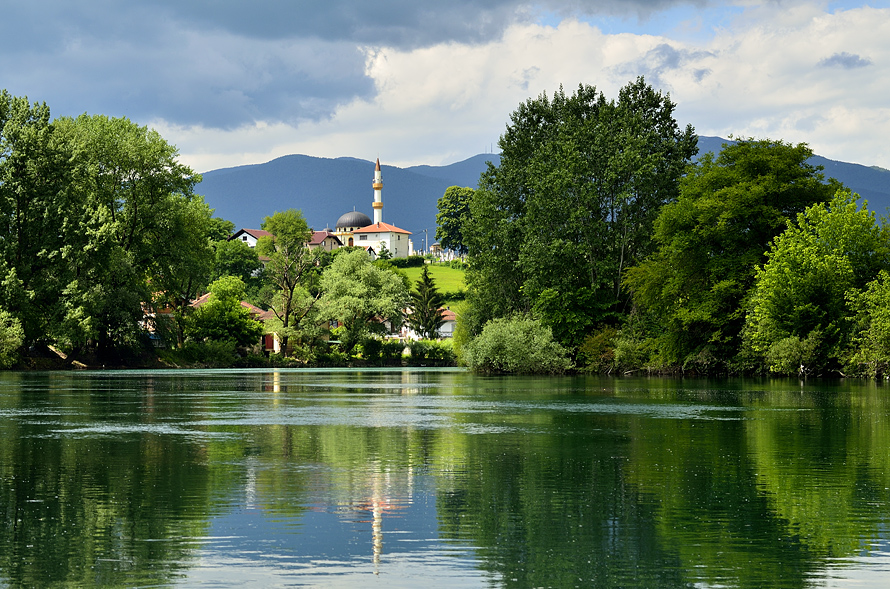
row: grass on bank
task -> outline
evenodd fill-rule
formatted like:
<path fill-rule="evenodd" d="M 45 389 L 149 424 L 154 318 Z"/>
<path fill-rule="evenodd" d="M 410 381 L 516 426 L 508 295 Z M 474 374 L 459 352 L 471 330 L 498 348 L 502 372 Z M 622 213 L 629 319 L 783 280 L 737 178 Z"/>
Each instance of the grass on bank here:
<path fill-rule="evenodd" d="M 427 264 L 428 272 L 435 282 L 436 286 L 448 302 L 462 299 L 466 289 L 465 278 L 465 271 L 461 269 L 457 269 L 445 264 Z M 411 281 L 412 287 L 420 277 L 422 271 L 422 267 L 409 267 L 403 269 Z"/>

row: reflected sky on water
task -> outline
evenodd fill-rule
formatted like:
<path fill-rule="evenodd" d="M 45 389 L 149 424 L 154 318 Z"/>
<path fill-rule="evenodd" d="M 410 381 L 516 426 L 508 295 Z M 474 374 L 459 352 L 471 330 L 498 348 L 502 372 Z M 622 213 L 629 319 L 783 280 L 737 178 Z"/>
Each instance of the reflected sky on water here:
<path fill-rule="evenodd" d="M 475 376 L 458 370 L 154 371 L 0 374 L 0 509 L 5 514 L 0 543 L 0 586 L 199 586 L 574 587 L 883 587 L 890 576 L 890 387 L 861 381 L 728 380 L 574 377 L 540 378 Z"/>

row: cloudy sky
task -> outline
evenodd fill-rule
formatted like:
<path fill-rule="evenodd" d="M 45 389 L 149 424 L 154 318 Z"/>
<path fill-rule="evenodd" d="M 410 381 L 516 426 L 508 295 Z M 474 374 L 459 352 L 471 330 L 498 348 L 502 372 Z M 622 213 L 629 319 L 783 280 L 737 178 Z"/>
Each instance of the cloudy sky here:
<path fill-rule="evenodd" d="M 351 156 L 395 165 L 448 164 L 493 149 L 518 103 L 563 85 L 569 92 L 580 83 L 592 84 L 612 98 L 621 86 L 641 75 L 677 102 L 676 118 L 704 135 L 765 137 L 809 144 L 820 156 L 890 168 L 890 0 L 825 2 L 796 0 L 543 0 L 531 3 L 520 0 L 400 0 L 307 2 L 295 0 L 32 0 L 4 3 L 0 23 L 0 88 L 49 105 L 55 117 L 85 113 L 125 117 L 155 128 L 180 149 L 182 160 L 199 171 L 264 161 L 293 152 L 325 157 Z"/>

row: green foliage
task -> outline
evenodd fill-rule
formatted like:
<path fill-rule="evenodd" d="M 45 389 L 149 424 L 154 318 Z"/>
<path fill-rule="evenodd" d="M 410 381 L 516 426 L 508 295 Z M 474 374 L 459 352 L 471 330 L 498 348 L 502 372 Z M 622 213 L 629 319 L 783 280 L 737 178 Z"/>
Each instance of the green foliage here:
<path fill-rule="evenodd" d="M 467 242 L 464 237 L 464 233 L 470 213 L 470 204 L 475 192 L 472 188 L 453 186 L 447 189 L 442 197 L 438 201 L 437 226 L 435 237 L 442 247 L 453 251 L 462 256 L 467 254 Z"/>
<path fill-rule="evenodd" d="M 217 217 L 211 217 L 209 225 L 208 236 L 211 242 L 220 242 L 227 241 L 234 232 L 235 226 L 233 222 Z"/>
<path fill-rule="evenodd" d="M 836 185 L 824 185 L 819 170 L 806 162 L 813 154 L 805 144 L 792 145 L 770 140 L 744 140 L 733 144 L 725 144 L 718 157 L 706 153 L 681 181 L 679 199 L 663 208 L 654 225 L 654 239 L 659 248 L 649 259 L 628 270 L 625 282 L 632 291 L 636 305 L 652 316 L 654 333 L 650 334 L 664 362 L 674 365 L 701 364 L 701 358 L 711 357 L 729 361 L 739 354 L 745 314 L 745 300 L 754 283 L 756 267 L 766 262 L 765 252 L 773 238 L 786 228 L 787 222 L 810 205 L 829 200 L 836 190 Z"/>
<path fill-rule="evenodd" d="M 578 350 L 577 361 L 587 369 L 596 372 L 611 372 L 615 365 L 615 348 L 618 330 L 610 326 L 606 326 L 597 330 L 585 337 Z"/>
<path fill-rule="evenodd" d="M 779 374 L 804 376 L 809 373 L 810 367 L 819 365 L 821 360 L 818 356 L 822 341 L 822 333 L 818 330 L 814 330 L 802 339 L 794 334 L 771 344 L 766 353 L 766 359 L 771 371 Z"/>
<path fill-rule="evenodd" d="M 200 176 L 176 161 L 177 151 L 153 131 L 124 119 L 82 115 L 76 119 L 64 118 L 50 122 L 47 105 L 29 105 L 27 99 L 10 97 L 5 91 L 0 94 L 0 235 L 16 237 L 0 241 L 0 304 L 21 319 L 27 344 L 42 339 L 74 350 L 108 352 L 115 347 L 137 345 L 141 341 L 144 312 L 158 306 L 182 307 L 206 285 L 211 257 L 209 242 L 211 211 L 192 191 Z"/>
<path fill-rule="evenodd" d="M 252 317 L 249 310 L 240 304 L 244 293 L 244 285 L 240 278 L 232 276 L 225 276 L 210 284 L 210 296 L 206 302 L 195 310 L 187 322 L 186 336 L 196 341 L 233 341 L 237 346 L 244 347 L 256 345 L 264 333 L 263 325 Z"/>
<path fill-rule="evenodd" d="M 382 339 L 375 337 L 367 337 L 359 344 L 355 348 L 356 353 L 360 355 L 363 360 L 373 365 L 386 366 L 401 365 L 402 356 L 405 345 L 398 340 Z"/>
<path fill-rule="evenodd" d="M 392 255 L 390 251 L 386 245 L 385 241 L 380 241 L 377 254 L 377 258 L 381 260 L 388 260 L 392 259 Z"/>
<path fill-rule="evenodd" d="M 885 270 L 881 270 L 876 280 L 869 283 L 864 290 L 852 290 L 847 293 L 847 300 L 854 322 L 852 343 L 848 365 L 851 372 L 865 374 L 871 377 L 885 376 L 890 374 L 890 274 Z"/>
<path fill-rule="evenodd" d="M 263 279 L 263 265 L 255 248 L 249 247 L 246 243 L 236 240 L 211 241 L 214 252 L 214 266 L 212 276 L 213 280 L 226 276 L 237 276 L 245 283 L 245 296 L 249 299 L 256 295 L 262 287 Z"/>
<path fill-rule="evenodd" d="M 463 351 L 464 360 L 471 369 L 478 372 L 494 372 L 528 374 L 552 374 L 564 372 L 572 367 L 567 350 L 553 339 L 552 331 L 538 320 L 518 317 L 498 318 L 486 323 L 481 333 L 468 344 Z"/>
<path fill-rule="evenodd" d="M 388 260 L 389 263 L 398 268 L 407 268 L 422 267 L 425 263 L 424 257 L 420 255 L 412 255 L 405 258 L 395 258 Z"/>
<path fill-rule="evenodd" d="M 433 339 L 437 337 L 438 331 L 444 323 L 444 318 L 442 308 L 444 301 L 428 271 L 428 267 L 425 265 L 413 291 L 410 294 L 410 312 L 408 316 L 408 322 L 410 326 L 422 339 Z"/>
<path fill-rule="evenodd" d="M 307 245 L 312 233 L 301 212 L 294 208 L 265 217 L 262 228 L 273 235 L 260 238 L 256 247 L 258 254 L 267 257 L 264 274 L 274 285 L 276 290 L 271 306 L 276 318 L 268 327 L 276 333 L 284 351 L 289 351 L 292 339 L 300 346 L 316 340 L 319 335 L 319 323 L 317 303 L 321 295 L 319 283 L 323 259 L 328 259 L 327 254 L 320 248 L 310 250 Z"/>
<path fill-rule="evenodd" d="M 668 97 L 650 88 L 641 77 L 620 90 L 618 99 L 609 101 L 593 87 L 582 85 L 569 97 L 561 89 L 550 99 L 545 95 L 520 104 L 499 144 L 502 153 L 499 167 L 489 165 L 470 204 L 471 214 L 463 234 L 469 249 L 468 292 L 479 320 L 473 327 L 475 333 L 487 319 L 536 310 L 564 344 L 577 345 L 585 328 L 614 320 L 627 303 L 620 280 L 625 269 L 650 253 L 652 224 L 662 205 L 677 197 L 679 180 L 689 159 L 697 152 L 697 138 L 691 126 L 681 132 L 673 116 L 674 105 Z M 584 326 L 575 331 L 569 324 L 579 320 Z M 571 316 L 563 315 L 563 301 Z"/>
<path fill-rule="evenodd" d="M 336 320 L 342 324 L 343 331 L 340 337 L 345 353 L 351 353 L 355 345 L 370 334 L 382 332 L 383 328 L 381 321 L 388 320 L 397 326 L 401 320 L 401 314 L 408 301 L 408 291 L 401 277 L 387 270 L 376 267 L 364 251 L 358 250 L 336 256 L 331 265 L 325 269 L 321 278 L 321 309 L 324 317 Z"/>
<path fill-rule="evenodd" d="M 14 365 L 18 357 L 19 351 L 24 341 L 24 332 L 20 321 L 7 311 L 0 309 L 0 369 L 4 369 L 9 368 Z"/>
<path fill-rule="evenodd" d="M 50 123 L 50 110 L 45 104 L 30 104 L 27 98 L 13 97 L 3 89 L 0 93 L 0 305 L 21 321 L 26 344 L 30 344 L 56 330 L 64 315 L 62 292 L 73 274 L 67 258 L 84 248 L 79 226 L 85 211 L 77 195 L 71 189 L 74 170 L 70 137 Z"/>
<path fill-rule="evenodd" d="M 454 350 L 453 342 L 449 339 L 439 340 L 419 340 L 407 342 L 410 353 L 408 360 L 408 364 L 412 366 L 452 366 L 456 365 L 456 356 Z"/>
<path fill-rule="evenodd" d="M 762 268 L 758 268 L 746 325 L 746 339 L 753 351 L 769 357 L 774 345 L 792 336 L 802 340 L 808 339 L 813 332 L 819 334 L 818 348 L 810 357 L 819 361 L 816 366 L 805 365 L 804 370 L 816 370 L 838 365 L 852 334 L 853 327 L 846 305 L 848 293 L 865 288 L 881 271 L 890 268 L 890 243 L 887 228 L 877 224 L 874 214 L 857 208 L 855 196 L 845 191 L 839 191 L 830 204 L 821 203 L 807 208 L 787 230 L 775 239 L 768 253 L 768 261 Z"/>
<path fill-rule="evenodd" d="M 154 131 L 125 119 L 83 115 L 75 119 L 63 119 L 54 123 L 70 132 L 76 147 L 76 190 L 85 197 L 83 218 L 80 230 L 87 239 L 83 249 L 70 256 L 75 276 L 66 286 L 66 317 L 62 324 L 67 338 L 75 345 L 96 341 L 100 350 L 125 342 L 148 308 L 156 301 L 162 305 L 184 306 L 204 287 L 212 264 L 212 253 L 209 243 L 211 210 L 192 190 L 201 177 L 177 161 L 178 151 Z"/>
<path fill-rule="evenodd" d="M 205 341 L 186 341 L 181 348 L 163 350 L 159 351 L 159 355 L 162 360 L 175 366 L 188 367 L 200 367 L 223 368 L 233 366 L 238 358 L 236 351 L 236 343 L 229 339 L 214 340 L 210 339 Z"/>

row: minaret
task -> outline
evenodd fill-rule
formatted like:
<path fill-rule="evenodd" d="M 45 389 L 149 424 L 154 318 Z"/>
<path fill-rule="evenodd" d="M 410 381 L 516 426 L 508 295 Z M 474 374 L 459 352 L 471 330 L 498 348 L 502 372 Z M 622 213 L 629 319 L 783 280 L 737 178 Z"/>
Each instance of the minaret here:
<path fill-rule="evenodd" d="M 374 210 L 373 217 L 373 222 L 377 224 L 382 222 L 382 210 L 383 206 L 382 199 L 382 176 L 379 158 L 377 158 L 373 183 L 374 195 L 374 200 L 372 205 Z"/>

